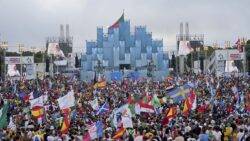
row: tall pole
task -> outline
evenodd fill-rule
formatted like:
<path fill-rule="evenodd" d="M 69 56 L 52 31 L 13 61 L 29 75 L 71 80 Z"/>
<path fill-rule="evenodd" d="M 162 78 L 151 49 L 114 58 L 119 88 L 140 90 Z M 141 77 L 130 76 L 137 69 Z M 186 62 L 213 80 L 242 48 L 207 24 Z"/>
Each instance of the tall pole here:
<path fill-rule="evenodd" d="M 246 74 L 246 46 L 243 38 L 243 54 L 244 56 L 243 61 L 243 65 L 244 77 Z"/>
<path fill-rule="evenodd" d="M 42 53 L 42 63 L 44 63 L 44 55 L 45 51 L 41 51 Z M 45 70 L 43 70 L 43 80 L 46 72 L 46 68 L 45 66 Z M 46 65 L 46 63 L 44 64 Z"/>
<path fill-rule="evenodd" d="M 19 50 L 21 57 L 20 58 L 21 72 L 21 79 L 23 75 L 22 61 L 22 54 L 23 50 L 22 49 L 22 45 L 20 44 L 18 44 Z"/>
<path fill-rule="evenodd" d="M 3 79 L 5 82 L 5 70 L 6 72 L 5 61 L 6 53 L 6 49 L 3 50 L 4 55 L 3 53 L 4 58 L 2 59 L 4 59 L 3 62 Z"/>
<path fill-rule="evenodd" d="M 193 58 L 193 52 L 191 52 L 191 73 L 193 73 L 194 66 L 193 64 L 194 58 L 193 60 L 194 56 Z"/>

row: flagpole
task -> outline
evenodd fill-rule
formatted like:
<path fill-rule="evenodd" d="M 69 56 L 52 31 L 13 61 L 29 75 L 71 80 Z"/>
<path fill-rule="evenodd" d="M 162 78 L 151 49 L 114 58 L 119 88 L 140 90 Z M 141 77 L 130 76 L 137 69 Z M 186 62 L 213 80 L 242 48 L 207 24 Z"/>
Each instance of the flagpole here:
<path fill-rule="evenodd" d="M 243 54 L 244 56 L 243 61 L 243 65 L 244 77 L 246 74 L 246 48 L 245 50 L 246 46 L 244 41 L 244 37 L 243 39 Z"/>

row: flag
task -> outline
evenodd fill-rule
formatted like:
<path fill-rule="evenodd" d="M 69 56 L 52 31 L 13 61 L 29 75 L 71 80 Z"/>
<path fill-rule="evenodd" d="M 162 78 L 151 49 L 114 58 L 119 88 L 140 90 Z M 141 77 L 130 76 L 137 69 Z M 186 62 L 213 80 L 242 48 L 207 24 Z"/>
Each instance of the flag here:
<path fill-rule="evenodd" d="M 68 92 L 65 96 L 58 98 L 60 99 L 57 99 L 60 109 L 66 109 L 74 106 L 75 105 L 75 101 L 74 92 L 72 91 Z"/>
<path fill-rule="evenodd" d="M 173 88 L 172 90 L 168 91 L 168 96 L 170 96 L 170 98 L 171 98 L 176 102 L 184 100 L 187 94 L 189 94 L 190 90 L 189 91 L 189 87 L 186 83 L 186 85 L 179 87 Z"/>
<path fill-rule="evenodd" d="M 161 104 L 159 99 L 156 94 L 155 96 L 154 94 L 152 101 L 151 99 L 151 104 L 156 108 L 162 107 L 161 106 Z"/>
<path fill-rule="evenodd" d="M 120 126 L 119 125 L 123 123 L 122 118 L 122 117 L 129 117 L 129 118 L 133 117 L 135 111 L 133 108 L 131 111 L 131 104 L 126 104 L 114 110 L 113 114 L 113 118 L 112 123 L 116 128 Z M 127 122 L 127 120 L 129 124 L 129 122 L 128 120 L 130 119 L 126 119 L 124 118 L 124 122 Z"/>
<path fill-rule="evenodd" d="M 111 80 L 116 81 L 121 81 L 122 79 L 122 73 L 118 71 L 114 71 L 116 72 L 112 72 L 111 75 Z"/>
<path fill-rule="evenodd" d="M 44 102 L 45 96 L 43 95 L 39 97 L 34 99 L 30 100 L 30 107 L 32 116 L 36 118 L 36 119 L 40 119 L 42 118 L 44 114 L 44 110 L 43 105 L 44 107 Z"/>
<path fill-rule="evenodd" d="M 100 121 L 98 121 L 92 124 L 87 126 L 88 132 L 91 140 L 93 140 L 97 138 L 99 138 L 103 136 L 103 123 Z"/>
<path fill-rule="evenodd" d="M 112 25 L 107 29 L 111 29 L 118 28 L 120 25 L 120 23 L 124 22 L 124 12 L 119 19 Z"/>
<path fill-rule="evenodd" d="M 172 119 L 176 116 L 177 112 L 177 111 L 176 107 L 170 107 L 166 113 L 166 115 L 163 119 L 162 121 L 162 125 L 165 125 L 169 123 L 170 120 L 171 122 L 171 118 Z"/>
<path fill-rule="evenodd" d="M 6 125 L 8 124 L 7 121 L 8 105 L 8 102 L 7 104 L 6 102 L 0 110 L 0 129 L 2 129 L 8 126 Z"/>
<path fill-rule="evenodd" d="M 9 120 L 8 128 L 15 132 L 16 132 L 16 126 L 14 122 L 13 123 L 13 119 L 14 118 L 10 117 L 10 122 Z"/>
<path fill-rule="evenodd" d="M 66 134 L 67 133 L 70 126 L 70 119 L 69 115 L 64 115 L 62 124 L 61 129 L 62 134 Z"/>
<path fill-rule="evenodd" d="M 154 107 L 153 106 L 146 103 L 141 102 L 139 103 L 140 107 L 140 112 L 153 113 L 154 113 Z"/>
<path fill-rule="evenodd" d="M 30 105 L 31 109 L 34 107 L 43 107 L 44 106 L 44 102 L 45 98 L 44 96 L 41 96 L 35 99 L 30 100 Z"/>
<path fill-rule="evenodd" d="M 194 98 L 193 102 L 192 103 L 192 108 L 190 109 L 195 110 L 197 107 L 197 96 L 194 94 L 195 95 Z"/>
<path fill-rule="evenodd" d="M 95 99 L 89 102 L 91 106 L 94 110 L 98 110 L 99 107 L 98 100 L 96 97 Z"/>
<path fill-rule="evenodd" d="M 189 98 L 186 98 L 184 102 L 184 106 L 183 111 L 184 116 L 188 116 L 189 112 L 192 107 L 192 104 L 191 106 Z"/>
<path fill-rule="evenodd" d="M 97 115 L 103 114 L 109 111 L 109 105 L 106 101 L 98 110 L 96 114 Z"/>
<path fill-rule="evenodd" d="M 44 115 L 44 111 L 43 107 L 39 106 L 34 106 L 33 108 L 32 106 L 31 112 L 32 116 L 33 116 L 37 119 L 42 117 Z"/>
<path fill-rule="evenodd" d="M 102 80 L 100 81 L 96 83 L 95 83 L 94 87 L 95 89 L 98 88 L 105 88 L 106 86 L 106 81 L 104 80 Z"/>
<path fill-rule="evenodd" d="M 128 128 L 133 128 L 132 119 L 130 116 L 126 115 L 122 115 L 122 123 L 123 127 Z"/>
<path fill-rule="evenodd" d="M 176 107 L 173 107 L 169 108 L 169 109 L 166 115 L 166 116 L 169 120 L 175 117 L 177 113 L 177 111 Z"/>
<path fill-rule="evenodd" d="M 135 71 L 130 73 L 127 75 L 127 77 L 132 79 L 133 81 L 138 80 L 140 76 L 139 72 Z"/>
<path fill-rule="evenodd" d="M 121 129 L 120 127 L 120 129 L 116 131 L 115 135 L 113 137 L 114 140 L 116 140 L 122 137 L 126 130 L 126 129 L 122 127 Z"/>

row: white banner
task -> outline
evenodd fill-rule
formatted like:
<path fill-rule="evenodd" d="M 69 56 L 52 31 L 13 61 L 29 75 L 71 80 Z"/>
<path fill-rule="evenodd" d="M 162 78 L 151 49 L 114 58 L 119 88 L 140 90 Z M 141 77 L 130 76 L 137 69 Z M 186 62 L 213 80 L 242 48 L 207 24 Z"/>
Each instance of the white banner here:
<path fill-rule="evenodd" d="M 30 64 L 26 65 L 26 79 L 30 80 L 31 79 L 35 79 L 36 77 L 35 69 L 35 65 L 33 64 Z"/>
<path fill-rule="evenodd" d="M 5 57 L 5 64 L 11 65 L 16 64 L 20 64 L 21 62 L 20 57 Z"/>
<path fill-rule="evenodd" d="M 193 50 L 190 45 L 189 41 L 181 41 L 180 40 L 179 45 L 178 55 L 187 55 L 188 54 Z"/>
<path fill-rule="evenodd" d="M 9 64 L 7 65 L 12 64 L 12 65 L 15 64 L 34 64 L 34 57 L 32 56 L 26 56 L 18 57 L 20 56 L 16 56 L 12 57 L 5 57 L 5 64 Z"/>

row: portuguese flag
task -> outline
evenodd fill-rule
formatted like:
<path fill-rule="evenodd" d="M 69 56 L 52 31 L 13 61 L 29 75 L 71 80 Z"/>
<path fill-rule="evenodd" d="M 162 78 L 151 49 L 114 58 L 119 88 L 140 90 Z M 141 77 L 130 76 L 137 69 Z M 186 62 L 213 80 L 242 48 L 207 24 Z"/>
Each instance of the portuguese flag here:
<path fill-rule="evenodd" d="M 118 28 L 121 22 L 124 22 L 124 12 L 119 19 L 112 25 L 108 28 L 111 29 Z"/>

